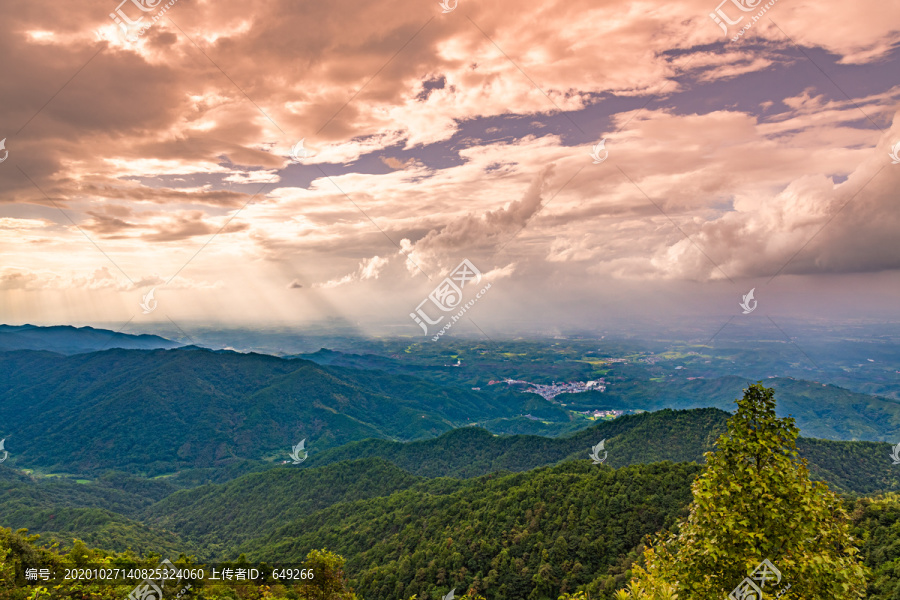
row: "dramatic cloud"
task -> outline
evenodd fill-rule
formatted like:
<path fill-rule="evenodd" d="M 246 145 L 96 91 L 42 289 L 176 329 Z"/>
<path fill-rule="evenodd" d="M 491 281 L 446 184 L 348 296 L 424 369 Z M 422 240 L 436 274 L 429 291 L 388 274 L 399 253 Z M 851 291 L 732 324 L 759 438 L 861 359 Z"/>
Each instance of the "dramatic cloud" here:
<path fill-rule="evenodd" d="M 378 278 L 383 268 L 388 264 L 389 260 L 378 256 L 374 256 L 360 262 L 359 266 L 356 272 L 347 275 L 340 279 L 329 281 L 315 287 L 330 288 L 340 286 L 355 281 L 362 281 Z"/>
<path fill-rule="evenodd" d="M 0 281 L 7 312 L 0 321 L 130 318 L 136 306 L 135 292 L 158 286 L 161 305 L 199 319 L 311 319 L 351 313 L 370 322 L 401 320 L 441 276 L 466 257 L 498 284 L 478 309 L 513 316 L 529 310 L 572 312 L 557 290 L 590 314 L 598 294 L 610 294 L 629 307 L 641 305 L 653 286 L 743 286 L 745 279 L 785 275 L 815 286 L 823 278 L 894 272 L 900 267 L 900 218 L 895 208 L 900 172 L 887 155 L 900 140 L 900 85 L 894 84 L 900 50 L 900 5 L 866 0 L 849 5 L 780 0 L 737 41 L 729 41 L 754 16 L 727 2 L 721 9 L 743 22 L 725 32 L 710 17 L 717 0 L 525 2 L 465 3 L 446 15 L 435 1 L 383 0 L 376 2 L 177 2 L 131 43 L 109 17 L 118 3 L 96 0 L 61 6 L 41 0 L 7 10 L 0 24 L 0 51 L 6 59 L 0 87 L 6 158 L 0 165 Z M 609 158 L 593 165 L 589 146 L 605 138 Z M 291 156 L 301 138 L 307 155 Z"/>
<path fill-rule="evenodd" d="M 414 243 L 405 238 L 400 245 L 413 263 L 426 267 L 435 262 L 439 265 L 452 261 L 460 254 L 498 245 L 498 241 L 507 243 L 525 227 L 533 216 L 540 210 L 547 185 L 554 171 L 554 165 L 550 164 L 543 169 L 532 182 L 521 199 L 511 202 L 508 206 L 479 215 L 470 213 L 449 223 L 439 229 L 433 229 Z M 412 273 L 418 268 L 410 263 L 409 268 Z M 454 257 L 447 261 L 441 259 L 448 256 Z"/>

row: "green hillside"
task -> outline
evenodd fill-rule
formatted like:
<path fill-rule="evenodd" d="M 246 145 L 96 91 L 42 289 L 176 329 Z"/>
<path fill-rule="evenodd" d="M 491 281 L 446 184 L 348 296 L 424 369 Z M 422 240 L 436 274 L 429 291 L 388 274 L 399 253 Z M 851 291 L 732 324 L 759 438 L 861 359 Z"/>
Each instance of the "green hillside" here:
<path fill-rule="evenodd" d="M 24 528 L 41 534 L 44 541 L 57 540 L 63 547 L 70 547 L 75 539 L 80 539 L 93 546 L 115 551 L 124 551 L 130 549 L 139 554 L 158 552 L 179 553 L 188 549 L 184 542 L 174 533 L 145 525 L 136 518 L 139 513 L 178 489 L 170 484 L 160 481 L 137 479 L 123 474 L 111 473 L 96 481 L 85 484 L 66 478 L 34 479 L 0 464 L 0 524 L 15 529 Z"/>
<path fill-rule="evenodd" d="M 580 459 L 587 458 L 590 448 L 602 440 L 607 439 L 606 447 L 609 452 L 608 464 L 615 467 L 666 460 L 677 462 L 702 460 L 702 454 L 710 448 L 710 443 L 723 429 L 729 414 L 715 409 L 699 409 L 691 411 L 663 411 L 623 416 L 611 421 L 605 421 L 565 437 L 555 438 L 527 435 L 497 436 L 481 428 L 460 428 L 433 439 L 406 443 L 381 440 L 367 440 L 328 450 L 310 459 L 309 466 L 316 466 L 356 458 L 375 456 L 383 458 L 412 473 L 428 477 L 448 476 L 459 477 L 473 477 L 499 470 L 520 471 L 552 464 L 568 458 Z"/>
<path fill-rule="evenodd" d="M 364 438 L 412 439 L 431 437 L 475 420 L 516 416 L 531 398 L 524 396 L 518 406 L 504 399 L 415 380 L 407 376 L 346 374 L 340 377 L 311 362 L 259 355 L 185 348 L 143 351 L 112 350 L 66 357 L 46 352 L 0 352 L 0 416 L 13 465 L 25 465 L 50 471 L 94 474 L 112 469 L 151 476 L 192 468 L 222 467 L 243 460 L 283 461 L 292 445 L 305 438 L 311 453 Z"/>
<path fill-rule="evenodd" d="M 573 433 L 591 422 L 571 411 L 599 408 L 687 408 L 709 406 L 730 410 L 747 381 L 736 377 L 659 382 L 612 377 L 607 391 L 560 395 L 552 402 L 499 385 L 480 390 L 452 387 L 407 375 L 335 366 L 326 368 L 310 361 L 189 348 L 165 350 L 111 350 L 71 356 L 35 351 L 0 352 L 0 422 L 10 456 L 8 466 L 33 468 L 45 473 L 99 474 L 111 469 L 144 476 L 175 475 L 177 486 L 224 480 L 287 460 L 290 447 L 306 438 L 311 457 L 364 438 L 397 441 L 426 440 L 466 425 L 481 424 L 492 430 L 566 435 L 580 442 L 590 441 Z M 892 440 L 899 435 L 900 403 L 811 382 L 780 379 L 770 381 L 780 394 L 779 415 L 793 414 L 804 435 L 826 438 Z M 699 446 L 693 443 L 699 433 L 682 429 L 622 446 L 609 457 L 614 466 L 647 461 L 652 448 L 655 460 L 695 460 Z M 513 443 L 504 458 L 491 458 L 495 466 L 473 465 L 431 473 L 473 475 L 495 468 L 522 469 L 551 462 L 584 450 L 573 446 L 559 457 L 562 446 L 532 440 L 537 450 L 550 452 L 554 459 L 530 457 Z M 589 435 L 611 438 L 626 420 L 616 419 L 611 429 L 595 431 Z"/>
<path fill-rule="evenodd" d="M 124 537 L 107 530 L 136 527 L 134 548 L 146 549 L 156 542 L 164 549 L 181 540 L 184 548 L 205 557 L 231 557 L 239 545 L 338 502 L 382 497 L 427 484 L 422 478 L 473 478 L 497 472 L 521 472 L 557 464 L 588 463 L 589 448 L 605 438 L 608 455 L 605 466 L 616 468 L 665 461 L 703 463 L 703 453 L 713 449 L 713 442 L 724 430 L 728 414 L 717 409 L 669 410 L 622 417 L 560 439 L 534 436 L 497 436 L 479 428 L 459 428 L 433 439 L 403 443 L 368 439 L 321 452 L 300 465 L 275 466 L 214 485 L 210 484 L 179 491 L 180 478 L 146 479 L 113 472 L 86 484 L 65 478 L 32 479 L 0 464 L 0 525 L 54 535 L 68 544 L 73 537 L 94 540 L 103 547 L 122 549 Z M 836 491 L 866 494 L 900 489 L 900 477 L 889 459 L 890 445 L 876 442 L 838 442 L 801 438 L 797 441 L 800 454 L 809 460 L 812 478 L 823 480 Z M 445 487 L 469 485 L 455 479 L 431 479 Z"/>
<path fill-rule="evenodd" d="M 300 560 L 311 548 L 325 546 L 347 557 L 351 583 L 365 598 L 434 597 L 453 588 L 475 590 L 491 599 L 529 597 L 535 589 L 537 598 L 556 598 L 560 593 L 590 582 L 616 565 L 618 558 L 635 548 L 644 536 L 671 525 L 690 499 L 690 481 L 700 472 L 700 465 L 663 463 L 634 466 L 616 470 L 582 461 L 515 474 L 488 475 L 446 488 L 440 479 L 385 497 L 341 503 L 290 522 L 269 535 L 240 546 L 252 560 Z"/>
<path fill-rule="evenodd" d="M 347 562 L 348 572 L 364 599 L 409 598 L 399 590 L 432 598 L 441 597 L 452 585 L 465 590 L 478 587 L 489 597 L 510 597 L 548 598 L 583 581 L 594 600 L 607 599 L 627 581 L 638 547 L 628 548 L 639 536 L 632 533 L 671 525 L 690 500 L 689 484 L 700 468 L 696 465 L 659 463 L 612 471 L 605 467 L 592 467 L 583 462 L 519 473 L 460 481 L 441 479 L 418 483 L 409 489 L 378 500 L 336 504 L 284 525 L 279 531 L 248 545 L 271 561 L 276 546 L 289 555 L 299 555 L 305 543 L 358 553 Z M 899 590 L 900 498 L 892 494 L 882 497 L 845 500 L 864 563 L 873 571 L 867 597 L 873 600 L 891 600 Z M 80 563 L 155 566 L 157 558 L 141 563 L 76 546 L 71 553 L 58 554 L 36 547 L 37 542 L 0 528 L 0 597 L 23 600 L 33 593 L 23 577 L 25 568 L 72 566 Z M 134 585 L 74 584 L 48 589 L 46 598 L 126 597 Z M 201 599 L 231 597 L 236 590 L 196 588 L 191 595 Z M 278 588 L 251 587 L 244 590 L 239 597 L 259 598 L 267 588 L 281 598 Z"/>
<path fill-rule="evenodd" d="M 270 532 L 285 523 L 342 501 L 363 500 L 386 495 L 409 487 L 422 480 L 381 459 L 371 458 L 362 460 L 343 462 L 317 469 L 275 468 L 263 473 L 248 475 L 223 485 L 210 485 L 175 493 L 145 510 L 142 516 L 145 521 L 158 529 L 176 531 L 196 549 L 198 556 L 224 558 L 237 556 L 231 551 L 244 541 Z"/>
<path fill-rule="evenodd" d="M 461 428 L 434 439 L 405 443 L 366 439 L 326 451 L 307 461 L 310 467 L 363 457 L 380 457 L 413 474 L 429 477 L 474 477 L 500 470 L 521 471 L 554 464 L 563 460 L 586 459 L 591 447 L 604 439 L 608 457 L 604 464 L 617 467 L 669 460 L 675 462 L 703 462 L 703 453 L 714 450 L 714 441 L 724 430 L 729 414 L 713 408 L 687 410 L 664 410 L 620 417 L 561 438 L 518 435 L 514 436 L 497 436 L 479 428 Z M 800 438 L 797 443 L 801 456 L 809 460 L 812 477 L 826 482 L 837 491 L 866 494 L 900 489 L 900 474 L 888 458 L 891 448 L 890 444 L 875 442 L 845 442 Z"/>

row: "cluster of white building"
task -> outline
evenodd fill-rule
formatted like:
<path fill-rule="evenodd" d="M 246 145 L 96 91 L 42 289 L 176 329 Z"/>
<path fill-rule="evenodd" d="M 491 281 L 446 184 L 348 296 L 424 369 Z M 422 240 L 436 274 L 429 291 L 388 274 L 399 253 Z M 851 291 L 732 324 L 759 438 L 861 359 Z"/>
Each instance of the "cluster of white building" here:
<path fill-rule="evenodd" d="M 522 384 L 531 386 L 525 392 L 538 394 L 549 401 L 558 395 L 565 393 L 580 393 L 588 391 L 594 391 L 603 392 L 607 388 L 603 379 L 584 382 L 567 382 L 563 383 L 555 382 L 549 385 L 537 384 L 525 381 L 508 379 L 504 381 L 509 385 Z"/>

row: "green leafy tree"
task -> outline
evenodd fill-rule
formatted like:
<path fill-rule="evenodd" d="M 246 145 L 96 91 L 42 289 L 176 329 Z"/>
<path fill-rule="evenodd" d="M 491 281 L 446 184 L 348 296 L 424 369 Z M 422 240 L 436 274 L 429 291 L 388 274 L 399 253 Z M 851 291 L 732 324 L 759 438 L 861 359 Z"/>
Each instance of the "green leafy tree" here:
<path fill-rule="evenodd" d="M 1 536 L 0 538 L 0 596 L 4 592 L 14 587 L 15 583 L 15 566 L 12 560 L 12 551 L 5 543 Z"/>
<path fill-rule="evenodd" d="M 357 596 L 348 585 L 344 569 L 345 559 L 332 551 L 324 550 L 311 550 L 307 555 L 302 568 L 312 570 L 314 575 L 313 579 L 306 580 L 301 586 L 299 592 L 301 598 L 305 600 L 357 600 Z"/>
<path fill-rule="evenodd" d="M 632 583 L 617 594 L 617 600 L 633 599 L 652 600 L 702 600 L 723 598 L 738 586 L 763 560 L 768 558 L 783 575 L 779 584 L 769 580 L 762 591 L 772 593 L 791 585 L 782 598 L 817 600 L 824 598 L 864 598 L 866 569 L 861 565 L 848 520 L 839 498 L 822 483 L 810 481 L 806 460 L 799 460 L 795 444 L 799 432 L 791 418 L 780 419 L 775 416 L 774 391 L 759 384 L 751 385 L 737 403 L 738 411 L 728 422 L 728 432 L 718 439 L 716 452 L 706 454 L 707 466 L 692 486 L 693 498 L 688 517 L 675 532 L 667 535 L 644 553 L 645 567 L 635 565 Z"/>

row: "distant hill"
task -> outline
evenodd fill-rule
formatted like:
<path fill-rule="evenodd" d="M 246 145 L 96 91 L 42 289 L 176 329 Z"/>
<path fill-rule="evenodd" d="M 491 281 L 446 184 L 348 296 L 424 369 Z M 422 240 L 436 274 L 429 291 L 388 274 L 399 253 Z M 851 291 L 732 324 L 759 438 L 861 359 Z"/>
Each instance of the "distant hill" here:
<path fill-rule="evenodd" d="M 183 345 L 155 335 L 133 335 L 89 327 L 55 326 L 44 327 L 25 324 L 20 326 L 0 325 L 0 351 L 23 350 L 44 350 L 68 355 L 102 350 L 110 348 L 137 349 L 168 349 Z"/>
<path fill-rule="evenodd" d="M 850 391 L 834 385 L 788 378 L 771 378 L 764 381 L 765 385 L 775 389 L 778 400 L 776 411 L 779 417 L 792 416 L 804 436 L 836 440 L 900 441 L 900 402 L 887 398 Z M 705 407 L 713 407 L 730 411 L 734 406 L 734 400 L 742 395 L 742 390 L 755 381 L 735 376 L 727 376 L 708 379 L 653 381 L 631 380 L 611 385 L 602 393 L 593 391 L 557 396 L 558 400 L 567 404 L 572 410 L 599 409 L 642 409 L 652 411 L 668 408 L 685 409 Z"/>
<path fill-rule="evenodd" d="M 777 416 L 794 416 L 804 436 L 825 439 L 889 441 L 896 443 L 900 434 L 900 403 L 894 400 L 850 391 L 833 385 L 795 379 L 778 377 L 765 380 L 767 386 L 774 388 L 778 399 Z M 698 379 L 677 384 L 669 381 L 655 401 L 663 406 L 682 408 L 692 408 L 696 406 L 714 406 L 730 410 L 734 406 L 733 402 L 752 381 L 737 377 L 723 377 L 710 380 Z"/>
<path fill-rule="evenodd" d="M 222 480 L 287 460 L 290 447 L 305 438 L 312 465 L 323 451 L 366 439 L 384 440 L 382 445 L 367 441 L 374 453 L 418 474 L 472 476 L 496 469 L 519 470 L 552 463 L 570 456 L 583 458 L 588 448 L 604 438 L 613 438 L 628 426 L 638 428 L 609 455 L 613 466 L 660 460 L 697 460 L 714 440 L 713 420 L 721 427 L 725 413 L 699 412 L 709 422 L 700 426 L 696 418 L 671 417 L 665 430 L 655 425 L 657 416 L 620 418 L 573 434 L 569 432 L 589 422 L 575 420 L 566 410 L 599 404 L 614 408 L 656 408 L 660 405 L 713 405 L 730 410 L 747 382 L 739 378 L 690 381 L 656 397 L 642 397 L 634 389 L 622 394 L 620 384 L 600 393 L 565 394 L 559 398 L 567 407 L 499 386 L 479 391 L 444 385 L 405 374 L 320 365 L 306 360 L 200 349 L 193 346 L 166 350 L 110 350 L 66 356 L 56 353 L 24 350 L 0 353 L 0 439 L 6 438 L 10 466 L 38 468 L 46 472 L 95 475 L 113 469 L 141 475 L 179 474 L 178 487 Z M 775 379 L 779 415 L 793 414 L 805 436 L 886 439 L 896 434 L 900 403 L 809 382 Z M 501 442 L 511 447 L 501 455 L 465 456 L 448 447 L 442 457 L 424 461 L 417 457 L 403 463 L 388 442 L 426 440 L 463 426 L 482 423 L 497 431 L 532 431 L 524 423 L 542 423 L 541 433 L 569 434 L 563 439 L 536 437 L 526 443 L 514 438 Z M 879 481 L 880 489 L 894 489 L 878 470 L 866 473 L 866 481 Z M 852 472 L 840 480 L 855 490 L 861 485 Z M 345 448 L 332 462 L 358 457 Z M 434 465 L 437 471 L 423 471 L 422 464 Z"/>
<path fill-rule="evenodd" d="M 429 477 L 474 477 L 501 470 L 522 471 L 553 464 L 566 459 L 586 459 L 591 448 L 605 438 L 608 452 L 607 464 L 614 467 L 665 460 L 676 462 L 700 462 L 716 437 L 724 431 L 729 414 L 717 409 L 698 409 L 689 411 L 664 410 L 659 412 L 625 416 L 598 424 L 565 437 L 556 438 L 528 435 L 496 436 L 483 429 L 472 427 L 453 430 L 434 439 L 405 443 L 373 439 L 353 443 L 325 451 L 309 460 L 310 467 L 351 459 L 378 456 L 414 474 Z"/>
<path fill-rule="evenodd" d="M 152 476 L 188 469 L 222 467 L 237 461 L 287 461 L 290 448 L 304 438 L 311 455 L 331 447 L 372 437 L 400 440 L 428 438 L 480 419 L 511 417 L 532 411 L 536 401 L 551 412 L 560 410 L 543 400 L 526 395 L 517 398 L 446 387 L 410 377 L 348 370 L 334 372 L 308 361 L 187 347 L 168 350 L 112 350 L 68 356 L 46 352 L 20 351 L 0 354 L 0 438 L 6 437 L 6 450 L 10 452 L 9 466 L 36 467 L 52 472 L 96 474 L 111 469 Z"/>
<path fill-rule="evenodd" d="M 730 414 L 715 408 L 685 410 L 666 410 L 620 417 L 564 437 L 552 438 L 526 435 L 496 436 L 480 428 L 457 429 L 433 439 L 407 443 L 399 443 L 375 439 L 352 443 L 326 451 L 310 459 L 308 465 L 312 467 L 355 458 L 381 457 L 414 474 L 429 477 L 475 477 L 502 470 L 523 471 L 568 460 L 586 459 L 591 447 L 603 440 L 608 454 L 605 464 L 618 468 L 630 465 L 651 463 L 669 460 L 673 462 L 704 462 L 703 453 L 714 450 L 714 442 L 726 429 L 726 422 Z M 800 455 L 808 460 L 812 477 L 826 482 L 836 491 L 862 493 L 900 490 L 900 473 L 889 459 L 891 444 L 875 442 L 841 442 L 800 437 L 797 442 Z"/>
<path fill-rule="evenodd" d="M 836 440 L 900 441 L 900 402 L 892 398 L 851 391 L 835 385 L 787 377 L 774 377 L 765 380 L 766 385 L 775 388 L 778 399 L 777 416 L 794 416 L 803 436 Z M 733 375 L 688 378 L 671 374 L 665 379 L 653 379 L 645 363 L 616 364 L 614 375 L 604 374 L 608 377 L 606 390 L 560 395 L 554 399 L 570 410 L 589 411 L 601 409 L 639 409 L 654 411 L 666 408 L 683 409 L 713 407 L 730 411 L 747 386 L 757 380 Z M 528 369 L 548 368 L 545 364 L 500 364 L 473 359 L 461 369 L 435 361 L 414 362 L 370 354 L 351 354 L 322 349 L 317 352 L 298 356 L 335 370 L 400 373 L 446 384 L 490 389 L 507 388 L 505 384 L 488 386 L 487 380 L 508 378 L 538 381 L 538 374 L 528 374 Z M 518 418 L 481 423 L 494 432 L 550 435 L 572 431 L 557 419 L 548 426 L 535 421 L 529 424 Z M 551 356 L 545 361 L 559 371 L 552 379 L 562 381 L 593 379 L 588 371 L 581 373 L 572 372 L 573 365 L 585 363 L 557 361 Z M 701 365 L 691 364 L 692 372 L 702 372 Z M 509 389 L 511 395 L 528 395 Z"/>

